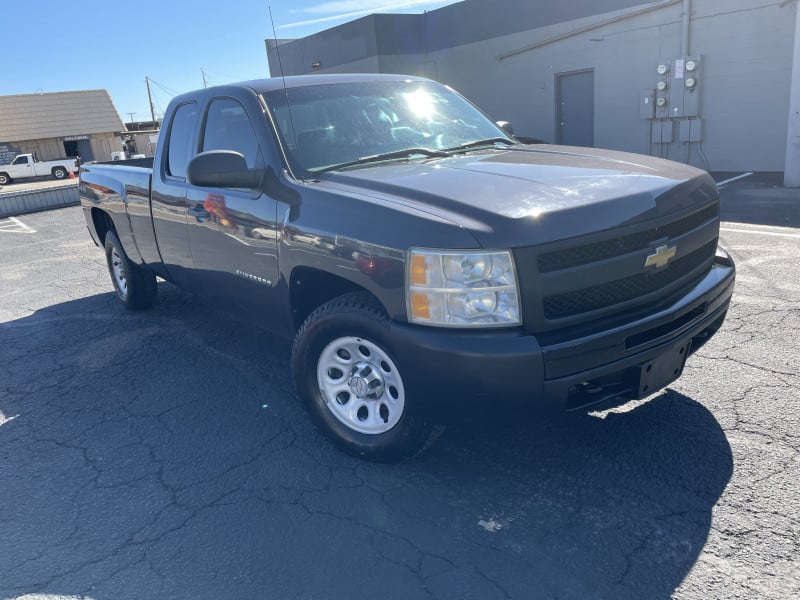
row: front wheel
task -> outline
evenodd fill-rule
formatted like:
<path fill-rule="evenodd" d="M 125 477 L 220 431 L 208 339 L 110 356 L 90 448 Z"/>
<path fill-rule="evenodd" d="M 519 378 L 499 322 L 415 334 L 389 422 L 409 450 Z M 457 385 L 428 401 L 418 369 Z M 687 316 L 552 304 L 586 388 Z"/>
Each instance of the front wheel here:
<path fill-rule="evenodd" d="M 12 179 L 5 173 L 0 173 L 0 185 L 6 185 L 11 183 Z"/>
<path fill-rule="evenodd" d="M 298 392 L 316 425 L 339 447 L 350 454 L 373 460 L 390 461 L 413 458 L 434 442 L 440 431 L 428 417 L 424 399 L 418 391 L 411 388 L 391 350 L 388 320 L 376 301 L 366 293 L 352 293 L 337 298 L 321 306 L 310 315 L 296 334 L 292 355 L 292 370 Z"/>
<path fill-rule="evenodd" d="M 65 168 L 61 167 L 57 167 L 53 169 L 52 174 L 54 178 L 60 180 L 60 179 L 64 179 L 67 175 L 67 171 Z"/>

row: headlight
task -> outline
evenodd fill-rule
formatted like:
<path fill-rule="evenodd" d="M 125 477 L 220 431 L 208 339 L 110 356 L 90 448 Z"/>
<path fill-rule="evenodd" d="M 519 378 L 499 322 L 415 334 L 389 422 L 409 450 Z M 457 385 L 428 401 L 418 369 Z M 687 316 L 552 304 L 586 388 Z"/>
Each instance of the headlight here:
<path fill-rule="evenodd" d="M 411 322 L 429 325 L 457 327 L 495 327 L 520 325 L 519 295 L 513 259 L 510 251 L 449 251 L 418 249 L 410 249 L 408 258 L 406 278 L 408 317 Z"/>

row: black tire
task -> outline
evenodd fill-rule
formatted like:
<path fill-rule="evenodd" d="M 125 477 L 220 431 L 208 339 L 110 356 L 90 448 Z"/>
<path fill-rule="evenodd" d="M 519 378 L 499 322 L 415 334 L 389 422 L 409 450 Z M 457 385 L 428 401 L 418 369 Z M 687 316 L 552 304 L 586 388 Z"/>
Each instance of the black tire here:
<path fill-rule="evenodd" d="M 52 170 L 52 176 L 56 179 L 62 179 L 66 178 L 68 174 L 66 169 L 62 167 L 57 167 Z"/>
<path fill-rule="evenodd" d="M 113 231 L 108 231 L 105 237 L 105 251 L 108 269 L 116 292 L 120 300 L 127 309 L 136 310 L 149 308 L 157 304 L 157 283 L 155 274 L 132 263 L 125 253 L 117 237 Z M 116 267 L 119 271 L 119 278 L 115 272 Z"/>
<path fill-rule="evenodd" d="M 13 180 L 5 173 L 0 173 L 0 185 L 6 185 L 12 183 Z"/>
<path fill-rule="evenodd" d="M 316 426 L 341 449 L 350 454 L 366 459 L 386 462 L 411 459 L 417 456 L 435 441 L 443 429 L 435 424 L 426 413 L 425 399 L 417 390 L 409 389 L 409 382 L 399 377 L 403 370 L 391 352 L 388 319 L 376 300 L 368 294 L 360 292 L 347 294 L 334 299 L 316 309 L 305 321 L 296 334 L 292 352 L 292 372 L 297 391 Z M 317 376 L 319 362 L 324 352 L 338 340 L 353 338 L 364 341 L 381 352 L 396 371 L 392 376 L 400 380 L 399 388 L 404 389 L 402 411 L 398 411 L 399 419 L 388 431 L 376 433 L 363 433 L 346 424 L 329 407 Z M 364 402 L 359 396 L 351 402 Z M 347 379 L 348 373 L 343 373 L 342 382 Z M 382 411 L 383 406 L 369 410 Z M 390 388 L 386 388 L 383 394 L 388 394 Z M 381 404 L 380 398 L 372 401 Z M 381 396 L 390 402 L 389 396 Z"/>

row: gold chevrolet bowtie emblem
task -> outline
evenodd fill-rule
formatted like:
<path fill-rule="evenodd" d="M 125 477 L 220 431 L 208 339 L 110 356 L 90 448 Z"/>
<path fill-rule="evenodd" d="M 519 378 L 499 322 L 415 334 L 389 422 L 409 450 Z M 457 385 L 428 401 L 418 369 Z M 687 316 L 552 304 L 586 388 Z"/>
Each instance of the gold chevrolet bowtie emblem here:
<path fill-rule="evenodd" d="M 653 254 L 647 256 L 646 261 L 644 266 L 647 267 L 654 266 L 658 269 L 665 267 L 668 263 L 676 254 L 677 250 L 677 246 L 661 245 L 663 246 L 658 246 Z"/>

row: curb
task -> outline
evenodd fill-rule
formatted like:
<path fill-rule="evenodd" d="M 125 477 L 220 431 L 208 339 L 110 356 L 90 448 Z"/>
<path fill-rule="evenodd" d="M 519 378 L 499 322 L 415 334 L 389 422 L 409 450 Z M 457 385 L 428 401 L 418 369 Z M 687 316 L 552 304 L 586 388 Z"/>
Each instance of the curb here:
<path fill-rule="evenodd" d="M 0 218 L 64 207 L 78 205 L 80 204 L 78 186 L 62 186 L 17 192 L 0 192 Z"/>

